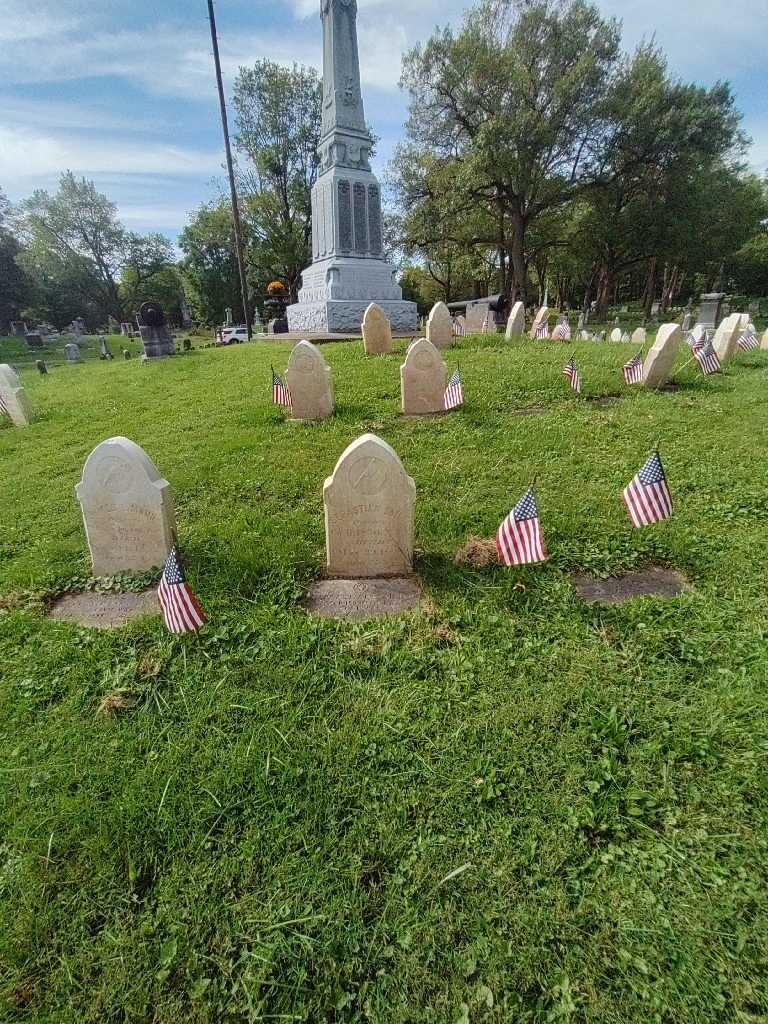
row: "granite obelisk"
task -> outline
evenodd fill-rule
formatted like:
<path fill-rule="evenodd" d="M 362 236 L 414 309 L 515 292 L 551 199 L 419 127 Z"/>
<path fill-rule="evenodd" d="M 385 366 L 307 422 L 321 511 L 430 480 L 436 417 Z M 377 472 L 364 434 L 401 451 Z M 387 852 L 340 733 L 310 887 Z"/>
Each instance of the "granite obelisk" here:
<path fill-rule="evenodd" d="M 318 179 L 312 191 L 313 264 L 303 272 L 299 301 L 287 310 L 290 331 L 359 333 L 366 308 L 374 301 L 383 309 L 397 334 L 415 331 L 417 323 L 417 305 L 404 301 L 393 270 L 384 257 L 380 185 L 369 167 L 372 142 L 366 124 L 361 90 L 357 33 L 357 0 L 321 0 L 323 51 L 322 133 L 319 147 L 320 167 Z"/>

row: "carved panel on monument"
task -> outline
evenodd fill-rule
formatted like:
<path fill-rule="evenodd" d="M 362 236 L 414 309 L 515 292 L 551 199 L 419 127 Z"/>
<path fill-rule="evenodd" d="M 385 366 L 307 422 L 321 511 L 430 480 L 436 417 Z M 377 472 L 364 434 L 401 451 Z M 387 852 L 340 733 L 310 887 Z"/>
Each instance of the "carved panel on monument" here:
<path fill-rule="evenodd" d="M 369 241 L 370 251 L 372 255 L 380 255 L 382 252 L 382 220 L 380 190 L 377 185 L 369 185 L 368 190 Z"/>
<path fill-rule="evenodd" d="M 341 179 L 338 184 L 338 200 L 339 246 L 342 251 L 349 251 L 353 248 L 352 227 L 352 216 L 350 188 L 350 181 Z"/>
<path fill-rule="evenodd" d="M 314 191 L 314 195 L 316 200 L 316 209 L 313 210 L 313 217 L 317 219 L 312 222 L 317 224 L 317 245 L 318 255 L 323 255 L 327 251 L 326 216 L 326 201 L 325 188 L 321 186 Z"/>
<path fill-rule="evenodd" d="M 364 184 L 356 182 L 354 186 L 354 212 L 355 246 L 356 251 L 361 252 L 367 252 L 368 248 L 368 233 L 366 199 L 366 189 Z"/>

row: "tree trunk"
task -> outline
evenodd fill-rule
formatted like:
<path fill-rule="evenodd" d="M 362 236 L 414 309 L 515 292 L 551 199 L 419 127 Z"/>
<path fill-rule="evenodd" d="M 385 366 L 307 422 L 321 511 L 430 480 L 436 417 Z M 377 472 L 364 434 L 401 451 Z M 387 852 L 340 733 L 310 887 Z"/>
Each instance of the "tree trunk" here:
<path fill-rule="evenodd" d="M 524 255 L 525 222 L 519 211 L 514 211 L 512 217 L 512 234 L 510 256 L 516 291 L 517 299 L 527 306 L 527 270 Z"/>
<path fill-rule="evenodd" d="M 596 316 L 599 321 L 603 321 L 607 318 L 608 310 L 615 293 L 616 285 L 616 275 L 612 264 L 606 259 L 602 264 L 600 269 L 597 298 Z"/>
<path fill-rule="evenodd" d="M 643 298 L 643 312 L 646 320 L 650 319 L 655 294 L 657 270 L 657 258 L 653 257 L 649 260 L 648 271 Z"/>

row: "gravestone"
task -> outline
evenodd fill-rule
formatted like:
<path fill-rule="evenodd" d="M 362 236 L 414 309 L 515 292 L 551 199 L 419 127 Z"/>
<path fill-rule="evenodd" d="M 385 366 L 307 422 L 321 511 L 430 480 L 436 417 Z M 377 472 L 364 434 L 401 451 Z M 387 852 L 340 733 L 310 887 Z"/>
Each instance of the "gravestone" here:
<path fill-rule="evenodd" d="M 225 311 L 225 324 L 224 326 L 228 328 L 233 326 L 233 315 L 231 307 L 227 307 Z"/>
<path fill-rule="evenodd" d="M 44 347 L 44 342 L 41 333 L 31 332 L 25 335 L 26 344 L 30 350 L 42 350 Z"/>
<path fill-rule="evenodd" d="M 632 333 L 631 340 L 633 344 L 645 345 L 647 340 L 647 333 L 644 327 L 639 327 Z"/>
<path fill-rule="evenodd" d="M 482 333 L 484 327 L 486 316 L 488 316 L 490 325 L 489 330 L 495 330 L 495 325 L 492 312 L 490 314 L 490 305 L 488 301 L 476 301 L 467 304 L 465 317 L 466 319 L 467 334 L 475 334 Z"/>
<path fill-rule="evenodd" d="M 291 397 L 291 407 L 292 419 L 300 421 L 316 420 L 329 417 L 333 414 L 335 401 L 331 370 L 318 348 L 308 341 L 302 340 L 294 348 L 289 359 L 286 375 L 287 384 Z"/>
<path fill-rule="evenodd" d="M 400 369 L 401 383 L 401 407 L 404 415 L 426 415 L 444 412 L 447 368 L 437 348 L 427 339 L 420 339 L 411 344 L 406 354 L 406 358 Z"/>
<path fill-rule="evenodd" d="M 767 328 L 762 337 L 761 342 L 761 349 L 768 349 L 768 330 Z"/>
<path fill-rule="evenodd" d="M 748 324 L 748 316 L 734 313 L 725 317 L 716 330 L 712 343 L 721 364 L 725 364 L 737 351 L 738 341 Z"/>
<path fill-rule="evenodd" d="M 124 360 L 128 360 L 131 358 L 131 354 L 129 350 L 128 349 L 124 349 L 123 348 L 122 353 Z"/>
<path fill-rule="evenodd" d="M 627 343 L 631 342 L 631 337 L 630 332 L 624 331 L 621 336 L 621 343 Z"/>
<path fill-rule="evenodd" d="M 131 337 L 132 331 L 131 324 L 126 322 L 120 323 L 120 332 L 122 336 L 127 337 Z"/>
<path fill-rule="evenodd" d="M 535 338 L 537 329 L 545 322 L 548 320 L 549 310 L 547 305 L 543 305 L 536 314 L 533 321 L 530 333 L 530 338 Z"/>
<path fill-rule="evenodd" d="M 453 344 L 453 322 L 446 303 L 439 302 L 433 306 L 428 318 L 426 330 L 427 339 L 438 349 L 447 349 Z M 470 333 L 470 325 L 467 319 L 467 332 Z"/>
<path fill-rule="evenodd" d="M 175 518 L 171 488 L 143 449 L 125 437 L 114 437 L 101 443 L 91 452 L 84 466 L 82 479 L 75 489 L 81 508 L 95 576 L 107 576 L 125 572 L 142 572 L 164 564 L 175 541 Z"/>
<path fill-rule="evenodd" d="M 137 320 L 145 355 L 150 359 L 165 357 L 175 354 L 175 344 L 161 306 L 156 302 L 149 301 L 142 304 L 139 309 L 137 316 Z"/>
<path fill-rule="evenodd" d="M 27 331 L 27 327 L 25 321 L 11 321 L 11 336 L 16 337 L 25 337 Z"/>
<path fill-rule="evenodd" d="M 48 370 L 47 365 L 44 360 L 36 360 L 36 368 L 41 376 L 48 374 Z"/>
<path fill-rule="evenodd" d="M 525 330 L 525 308 L 523 303 L 518 301 L 512 307 L 508 320 L 506 330 L 506 339 L 511 340 L 512 338 L 523 337 Z"/>
<path fill-rule="evenodd" d="M 5 408 L 11 421 L 15 426 L 20 427 L 29 425 L 33 419 L 33 415 L 31 406 L 17 374 L 8 364 L 0 364 L 0 400 Z"/>
<path fill-rule="evenodd" d="M 660 327 L 653 345 L 645 358 L 643 383 L 646 387 L 658 388 L 664 385 L 671 374 L 683 336 L 679 324 L 665 324 Z"/>
<path fill-rule="evenodd" d="M 392 352 L 392 334 L 391 325 L 382 308 L 375 303 L 371 303 L 367 308 L 363 317 L 362 328 L 363 339 L 365 352 L 369 355 L 382 354 L 388 354 Z"/>
<path fill-rule="evenodd" d="M 696 320 L 697 324 L 701 324 L 706 330 L 714 331 L 720 324 L 722 317 L 722 304 L 725 297 L 725 293 L 708 293 L 700 295 L 700 304 Z"/>
<path fill-rule="evenodd" d="M 397 454 L 386 442 L 372 434 L 365 434 L 348 446 L 337 463 L 332 476 L 326 479 L 323 492 L 325 515 L 327 570 L 329 575 L 352 578 L 365 578 L 408 575 L 412 571 L 415 492 L 415 482 L 407 474 Z"/>
<path fill-rule="evenodd" d="M 622 338 L 622 332 L 620 327 L 616 327 L 611 331 L 610 338 L 610 342 L 621 342 Z"/>
<path fill-rule="evenodd" d="M 587 341 L 592 340 L 592 335 L 587 331 L 583 329 L 579 331 L 579 340 L 583 341 Z"/>
<path fill-rule="evenodd" d="M 81 362 L 81 355 L 79 346 L 72 341 L 64 346 L 64 351 L 66 360 L 71 363 L 76 363 Z"/>
<path fill-rule="evenodd" d="M 684 315 L 683 315 L 681 328 L 684 334 L 691 329 L 693 316 L 690 311 L 686 311 Z"/>

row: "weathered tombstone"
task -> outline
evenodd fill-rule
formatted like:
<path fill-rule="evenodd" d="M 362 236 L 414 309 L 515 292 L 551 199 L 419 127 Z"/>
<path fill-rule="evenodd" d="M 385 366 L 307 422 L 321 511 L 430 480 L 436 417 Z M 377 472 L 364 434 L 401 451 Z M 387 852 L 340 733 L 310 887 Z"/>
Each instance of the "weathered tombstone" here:
<path fill-rule="evenodd" d="M 11 336 L 16 337 L 25 337 L 27 331 L 27 327 L 25 321 L 11 321 Z"/>
<path fill-rule="evenodd" d="M 683 333 L 687 333 L 691 329 L 693 316 L 690 311 L 686 311 L 684 315 L 683 315 L 681 328 Z"/>
<path fill-rule="evenodd" d="M 585 328 L 586 324 L 586 317 L 584 312 L 582 311 L 579 316 L 577 326 L 577 330 L 581 330 Z"/>
<path fill-rule="evenodd" d="M 487 317 L 489 317 L 490 325 L 494 325 L 493 316 L 490 312 L 490 305 L 488 301 L 476 301 L 467 304 L 465 317 L 466 319 L 467 334 L 475 334 L 482 333 L 485 323 Z M 495 324 L 491 329 L 495 330 Z"/>
<path fill-rule="evenodd" d="M 610 335 L 610 342 L 621 342 L 622 338 L 622 332 L 620 327 L 614 327 Z"/>
<path fill-rule="evenodd" d="M 375 303 L 371 303 L 365 311 L 362 324 L 362 332 L 365 352 L 369 355 L 392 353 L 392 334 L 391 325 L 382 308 Z"/>
<path fill-rule="evenodd" d="M 530 335 L 532 338 L 536 338 L 536 333 L 539 327 L 548 320 L 549 309 L 547 305 L 543 305 L 538 311 L 535 316 L 531 328 Z"/>
<path fill-rule="evenodd" d="M 651 313 L 651 317 L 655 320 L 658 316 L 660 311 L 661 305 L 659 301 L 652 302 Z"/>
<path fill-rule="evenodd" d="M 517 337 L 522 337 L 525 331 L 525 308 L 523 303 L 518 301 L 512 307 L 508 320 L 506 330 L 506 339 L 510 340 Z"/>
<path fill-rule="evenodd" d="M 127 337 L 131 337 L 132 331 L 131 324 L 126 322 L 120 323 L 120 332 L 122 336 Z"/>
<path fill-rule="evenodd" d="M 583 341 L 587 341 L 592 340 L 592 335 L 587 331 L 583 329 L 579 331 L 579 340 Z"/>
<path fill-rule="evenodd" d="M 131 354 L 129 350 L 124 348 L 123 350 L 122 348 L 122 353 L 124 360 L 128 360 L 131 358 Z"/>
<path fill-rule="evenodd" d="M 71 341 L 64 346 L 64 351 L 66 360 L 71 363 L 76 363 L 81 362 L 81 355 L 79 346 Z"/>
<path fill-rule="evenodd" d="M 643 383 L 646 387 L 658 388 L 664 385 L 668 379 L 673 368 L 682 339 L 682 332 L 679 324 L 665 324 L 660 327 L 653 345 L 645 358 Z"/>
<path fill-rule="evenodd" d="M 8 364 L 0 364 L 0 401 L 12 423 L 18 427 L 29 425 L 33 419 L 33 415 L 31 406 L 17 374 Z"/>
<path fill-rule="evenodd" d="M 761 342 L 761 349 L 768 349 L 768 330 L 767 328 L 762 337 Z"/>
<path fill-rule="evenodd" d="M 738 341 L 741 335 L 746 328 L 748 321 L 748 316 L 737 313 L 732 313 L 722 320 L 715 333 L 712 344 L 722 365 L 730 360 L 737 350 Z"/>
<path fill-rule="evenodd" d="M 453 322 L 446 303 L 439 302 L 433 306 L 428 318 L 426 330 L 427 339 L 438 349 L 445 349 L 450 347 L 453 342 Z M 467 331 L 470 332 L 469 322 L 467 320 Z"/>
<path fill-rule="evenodd" d="M 137 316 L 137 321 L 145 354 L 150 359 L 173 355 L 175 351 L 174 340 L 166 321 L 165 315 L 160 305 L 155 302 L 145 302 L 140 307 Z"/>
<path fill-rule="evenodd" d="M 183 338 L 183 350 L 185 353 L 192 351 L 192 343 L 190 338 Z"/>
<path fill-rule="evenodd" d="M 624 331 L 621 336 L 621 343 L 629 343 L 631 340 L 631 336 L 628 331 Z"/>
<path fill-rule="evenodd" d="M 722 317 L 722 304 L 725 297 L 725 293 L 708 293 L 700 295 L 700 304 L 697 317 L 697 323 L 702 325 L 704 329 L 714 331 L 720 324 Z"/>
<path fill-rule="evenodd" d="M 407 474 L 395 451 L 383 440 L 372 434 L 365 434 L 350 444 L 338 461 L 332 476 L 325 480 L 324 493 L 327 569 L 329 575 L 356 578 L 408 575 L 412 570 L 415 491 L 415 482 Z"/>
<path fill-rule="evenodd" d="M 175 518 L 171 488 L 143 449 L 125 437 L 114 437 L 101 443 L 91 452 L 84 466 L 82 479 L 75 489 L 81 508 L 95 576 L 107 576 L 123 572 L 142 572 L 164 564 L 174 543 L 175 533 Z"/>
<path fill-rule="evenodd" d="M 406 358 L 400 369 L 401 383 L 401 407 L 404 415 L 425 415 L 443 412 L 445 408 L 445 395 L 447 368 L 437 348 L 427 339 L 419 339 L 410 346 L 406 354 Z"/>
<path fill-rule="evenodd" d="M 44 343 L 42 335 L 36 332 L 30 332 L 25 335 L 25 339 L 28 347 L 31 350 L 42 350 L 44 347 Z"/>
<path fill-rule="evenodd" d="M 38 371 L 41 376 L 48 374 L 48 370 L 47 365 L 44 360 L 36 360 L 35 364 Z"/>
<path fill-rule="evenodd" d="M 294 348 L 289 359 L 286 375 L 287 384 L 291 397 L 291 412 L 293 420 L 316 420 L 329 417 L 333 414 L 335 401 L 331 370 L 318 348 L 307 340 L 302 340 Z"/>
<path fill-rule="evenodd" d="M 631 340 L 633 344 L 645 345 L 647 340 L 647 333 L 644 327 L 639 327 L 632 333 Z"/>

